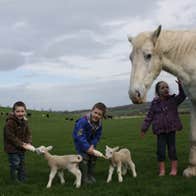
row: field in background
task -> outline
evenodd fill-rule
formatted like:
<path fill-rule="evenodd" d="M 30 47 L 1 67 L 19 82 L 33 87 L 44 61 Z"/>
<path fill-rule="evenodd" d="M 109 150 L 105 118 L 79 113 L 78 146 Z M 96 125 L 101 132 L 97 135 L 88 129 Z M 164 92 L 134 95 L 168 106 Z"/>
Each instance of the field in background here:
<path fill-rule="evenodd" d="M 99 150 L 104 151 L 106 145 L 125 147 L 131 149 L 133 159 L 136 165 L 138 176 L 135 180 L 130 174 L 124 177 L 124 182 L 120 184 L 117 181 L 117 176 L 115 172 L 113 180 L 110 184 L 106 184 L 106 180 L 108 172 L 108 162 L 102 159 L 97 160 L 96 174 L 97 182 L 95 185 L 84 186 L 79 189 L 75 189 L 73 186 L 74 178 L 70 173 L 65 172 L 65 177 L 66 181 L 65 185 L 60 185 L 57 175 L 50 190 L 46 189 L 45 187 L 47 183 L 49 171 L 47 164 L 43 157 L 30 152 L 26 152 L 26 168 L 28 175 L 28 181 L 26 184 L 12 185 L 9 179 L 9 172 L 8 163 L 6 155 L 3 151 L 3 146 L 1 141 L 0 156 L 0 195 L 3 196 L 43 195 L 60 195 L 79 196 L 94 195 L 105 196 L 110 194 L 114 196 L 125 195 L 141 196 L 145 195 L 196 195 L 196 190 L 195 186 L 196 182 L 196 178 L 186 179 L 181 175 L 183 170 L 188 164 L 188 157 L 189 145 L 188 141 L 189 129 L 189 115 L 183 115 L 182 119 L 185 129 L 177 134 L 177 146 L 179 162 L 179 175 L 175 177 L 166 176 L 162 177 L 157 177 L 156 144 L 156 139 L 150 130 L 147 134 L 144 139 L 141 139 L 139 133 L 142 118 L 111 120 L 104 120 L 104 130 L 102 139 L 98 147 Z M 50 118 L 42 117 L 41 112 L 33 112 L 33 116 L 29 118 L 29 123 L 33 133 L 33 143 L 35 146 L 44 145 L 54 145 L 53 154 L 71 154 L 75 152 L 71 135 L 74 123 L 74 121 L 65 121 L 65 115 L 56 113 L 51 113 Z M 5 116 L 0 116 L 0 128 L 1 132 L 0 137 L 2 142 L 3 128 L 5 120 Z M 167 174 L 169 171 L 169 163 L 167 160 Z"/>

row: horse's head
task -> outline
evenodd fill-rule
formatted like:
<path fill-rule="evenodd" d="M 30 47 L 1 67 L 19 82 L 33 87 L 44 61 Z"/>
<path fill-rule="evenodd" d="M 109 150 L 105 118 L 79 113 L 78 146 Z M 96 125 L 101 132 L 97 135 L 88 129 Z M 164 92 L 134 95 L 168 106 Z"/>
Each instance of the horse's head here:
<path fill-rule="evenodd" d="M 129 37 L 129 41 L 131 42 L 132 46 L 132 51 L 130 55 L 130 59 L 132 63 L 132 68 L 130 82 L 129 92 L 129 96 L 133 103 L 137 103 L 136 104 L 144 102 L 146 98 L 147 90 L 149 89 L 153 82 L 159 74 L 162 68 L 161 58 L 161 54 L 159 52 L 157 48 L 158 46 L 158 40 L 161 30 L 161 26 L 159 26 L 158 29 L 153 32 L 144 32 L 133 38 Z"/>

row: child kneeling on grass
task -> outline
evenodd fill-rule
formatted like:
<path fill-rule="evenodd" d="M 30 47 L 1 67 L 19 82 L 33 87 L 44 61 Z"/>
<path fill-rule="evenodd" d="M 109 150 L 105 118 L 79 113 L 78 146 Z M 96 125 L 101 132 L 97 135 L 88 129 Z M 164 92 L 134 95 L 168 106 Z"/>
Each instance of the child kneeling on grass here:
<path fill-rule="evenodd" d="M 82 174 L 82 183 L 91 184 L 96 182 L 96 180 L 93 173 L 97 157 L 95 155 L 93 151 L 98 143 L 102 134 L 102 120 L 105 115 L 106 111 L 106 107 L 105 104 L 101 103 L 96 103 L 93 107 L 90 113 L 81 118 L 76 121 L 73 133 L 74 144 L 77 151 L 83 158 L 83 160 L 80 165 L 80 167 Z"/>

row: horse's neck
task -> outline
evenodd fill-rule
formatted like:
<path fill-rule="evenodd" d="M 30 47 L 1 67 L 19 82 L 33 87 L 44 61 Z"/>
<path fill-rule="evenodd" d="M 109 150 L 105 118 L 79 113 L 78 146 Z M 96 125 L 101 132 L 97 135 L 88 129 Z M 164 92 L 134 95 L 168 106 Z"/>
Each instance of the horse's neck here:
<path fill-rule="evenodd" d="M 193 52 L 195 56 L 196 54 L 196 50 L 195 52 L 196 46 L 196 32 L 186 31 L 162 31 L 158 40 L 158 46 L 157 46 L 160 51 L 162 51 L 163 55 L 170 59 L 171 60 L 175 63 L 179 62 L 182 63 L 182 56 L 189 55 L 191 55 Z"/>
<path fill-rule="evenodd" d="M 196 59 L 196 33 L 194 32 L 182 31 L 162 31 L 159 38 L 157 46 L 157 50 L 160 52 L 163 59 L 163 70 L 164 70 L 182 79 L 187 83 L 190 82 L 191 77 L 190 76 L 190 70 L 189 66 L 195 69 L 193 69 L 193 73 L 196 72 L 196 60 L 192 61 L 190 60 L 192 59 Z"/>

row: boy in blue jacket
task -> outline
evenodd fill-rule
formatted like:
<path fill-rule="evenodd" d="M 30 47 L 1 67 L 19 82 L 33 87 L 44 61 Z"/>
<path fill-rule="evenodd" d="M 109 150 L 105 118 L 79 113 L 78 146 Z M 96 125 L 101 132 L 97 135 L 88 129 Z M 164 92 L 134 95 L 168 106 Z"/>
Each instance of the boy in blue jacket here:
<path fill-rule="evenodd" d="M 94 155 L 93 151 L 96 147 L 96 146 L 99 141 L 102 134 L 102 120 L 105 115 L 106 111 L 106 107 L 105 104 L 101 103 L 96 103 L 88 114 L 83 117 L 82 117 L 76 121 L 73 133 L 74 144 L 77 151 L 83 158 L 83 160 L 80 165 L 80 167 L 82 174 L 82 182 L 88 184 L 95 183 L 96 181 L 93 174 L 94 169 L 97 157 L 95 156 Z"/>

